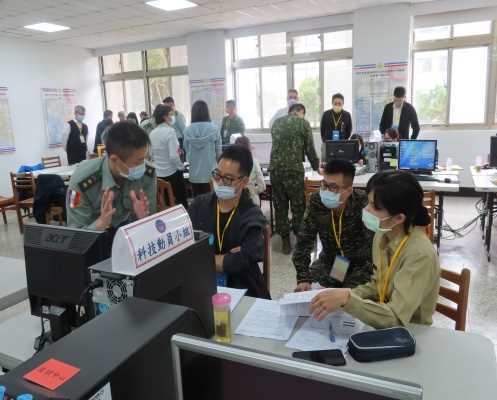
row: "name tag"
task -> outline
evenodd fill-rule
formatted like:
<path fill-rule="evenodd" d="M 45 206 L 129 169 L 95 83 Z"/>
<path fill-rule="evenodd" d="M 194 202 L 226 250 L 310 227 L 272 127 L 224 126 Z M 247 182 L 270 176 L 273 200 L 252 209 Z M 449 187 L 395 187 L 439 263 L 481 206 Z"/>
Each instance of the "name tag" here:
<path fill-rule="evenodd" d="M 340 139 L 340 131 L 336 130 L 333 130 L 332 133 L 332 140 L 335 141 L 341 140 Z"/>
<path fill-rule="evenodd" d="M 335 259 L 334 263 L 330 272 L 330 277 L 340 282 L 344 282 L 347 273 L 350 265 L 350 260 L 347 258 L 343 256 L 337 255 Z"/>
<path fill-rule="evenodd" d="M 82 135 L 80 135 L 80 139 L 81 143 L 85 143 L 85 137 Z"/>

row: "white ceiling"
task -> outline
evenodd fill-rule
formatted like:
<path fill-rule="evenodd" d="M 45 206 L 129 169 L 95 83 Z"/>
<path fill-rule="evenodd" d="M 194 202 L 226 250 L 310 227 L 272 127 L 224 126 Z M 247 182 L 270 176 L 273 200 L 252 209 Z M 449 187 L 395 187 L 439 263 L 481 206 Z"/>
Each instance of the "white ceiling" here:
<path fill-rule="evenodd" d="M 0 0 L 0 36 L 24 38 L 43 42 L 61 44 L 93 49 L 179 36 L 192 32 L 215 29 L 232 29 L 304 18 L 346 13 L 361 8 L 396 3 L 400 0 L 193 0 L 200 6 L 182 11 L 167 12 L 145 5 L 145 0 Z M 23 26 L 40 22 L 48 22 L 69 26 L 71 30 L 55 33 L 45 33 L 26 30 Z M 421 3 L 433 0 L 411 0 L 406 3 Z"/>

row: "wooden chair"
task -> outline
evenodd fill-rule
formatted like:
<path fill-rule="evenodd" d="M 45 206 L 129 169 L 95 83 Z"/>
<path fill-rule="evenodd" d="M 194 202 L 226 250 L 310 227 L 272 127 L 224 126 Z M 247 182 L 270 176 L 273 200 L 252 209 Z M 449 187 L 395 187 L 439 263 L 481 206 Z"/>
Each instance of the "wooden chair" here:
<path fill-rule="evenodd" d="M 62 166 L 61 159 L 59 155 L 55 156 L 50 156 L 42 157 L 42 164 L 44 169 L 49 168 L 59 167 Z"/>
<path fill-rule="evenodd" d="M 32 173 L 12 173 L 11 171 L 10 175 L 11 179 L 11 183 L 19 226 L 20 232 L 23 233 L 23 218 L 30 215 L 34 205 L 35 181 Z M 21 211 L 25 209 L 31 210 L 29 213 L 23 216 Z M 29 197 L 21 199 L 21 194 L 22 192 Z"/>
<path fill-rule="evenodd" d="M 321 181 L 317 181 L 313 180 L 305 179 L 304 185 L 305 201 L 308 205 L 311 195 L 314 193 L 320 190 L 321 185 Z"/>
<path fill-rule="evenodd" d="M 464 268 L 460 274 L 443 269 L 441 271 L 441 278 L 458 285 L 459 286 L 459 290 L 450 289 L 446 287 L 440 287 L 439 295 L 449 300 L 457 305 L 456 308 L 443 304 L 437 303 L 436 310 L 442 314 L 455 321 L 455 329 L 461 331 L 465 331 L 469 292 L 470 280 L 470 269 Z"/>
<path fill-rule="evenodd" d="M 426 233 L 432 242 L 434 242 L 434 231 L 436 216 L 436 193 L 432 191 L 430 192 L 424 192 L 423 205 L 427 208 L 429 215 L 431 219 L 431 223 L 425 227 Z"/>
<path fill-rule="evenodd" d="M 1 196 L 0 197 L 0 209 L 2 213 L 4 224 L 7 224 L 6 211 L 15 209 L 15 202 L 13 197 L 8 198 Z"/>
<path fill-rule="evenodd" d="M 169 208 L 174 206 L 176 204 L 173 190 L 171 184 L 163 179 L 157 178 L 157 211 L 162 211 Z M 168 200 L 168 204 L 166 204 L 164 194 L 167 193 Z"/>
<path fill-rule="evenodd" d="M 104 156 L 105 152 L 105 146 L 104 144 L 101 144 L 97 145 L 97 155 L 99 158 Z"/>
<path fill-rule="evenodd" d="M 268 291 L 270 291 L 270 284 L 271 262 L 271 227 L 267 224 L 263 232 L 264 244 L 263 270 L 263 275 L 264 281 Z"/>

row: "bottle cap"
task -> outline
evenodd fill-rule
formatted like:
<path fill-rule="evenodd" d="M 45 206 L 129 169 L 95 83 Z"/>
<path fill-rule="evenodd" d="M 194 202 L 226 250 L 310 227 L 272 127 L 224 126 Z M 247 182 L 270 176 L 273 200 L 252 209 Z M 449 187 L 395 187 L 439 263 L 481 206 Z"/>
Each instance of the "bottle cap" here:
<path fill-rule="evenodd" d="M 231 303 L 231 297 L 229 294 L 225 293 L 217 293 L 212 297 L 212 301 L 213 305 L 217 306 L 228 305 Z"/>
<path fill-rule="evenodd" d="M 30 394 L 24 394 L 17 396 L 16 400 L 32 400 L 34 399 L 32 395 Z"/>

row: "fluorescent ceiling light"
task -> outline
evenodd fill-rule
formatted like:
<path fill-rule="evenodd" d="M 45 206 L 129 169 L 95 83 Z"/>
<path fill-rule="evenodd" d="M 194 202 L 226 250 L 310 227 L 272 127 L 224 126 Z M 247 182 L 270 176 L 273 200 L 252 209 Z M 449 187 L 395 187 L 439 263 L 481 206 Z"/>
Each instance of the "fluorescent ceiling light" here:
<path fill-rule="evenodd" d="M 194 3 L 187 0 L 155 0 L 146 2 L 147 5 L 151 6 L 167 11 L 173 11 L 190 8 L 198 6 L 198 5 Z"/>
<path fill-rule="evenodd" d="M 45 32 L 49 32 L 49 33 L 67 30 L 71 29 L 70 28 L 65 26 L 49 23 L 40 23 L 36 24 L 24 26 L 24 28 Z"/>

